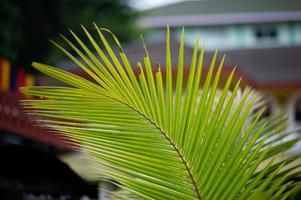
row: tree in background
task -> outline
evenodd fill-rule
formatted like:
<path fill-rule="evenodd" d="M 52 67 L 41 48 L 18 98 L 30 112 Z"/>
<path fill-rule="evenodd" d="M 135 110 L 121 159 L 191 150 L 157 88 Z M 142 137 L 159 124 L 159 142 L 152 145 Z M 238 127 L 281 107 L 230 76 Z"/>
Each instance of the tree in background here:
<path fill-rule="evenodd" d="M 133 21 L 135 17 L 135 13 L 128 5 L 126 1 L 118 0 L 45 0 L 41 1 L 35 0 L 0 0 L 0 56 L 10 60 L 15 67 L 19 67 L 29 69 L 30 63 L 34 60 L 46 60 L 51 63 L 59 61 L 62 57 L 54 51 L 53 45 L 49 45 L 47 39 L 56 39 L 59 33 L 65 34 L 68 28 L 76 31 L 80 28 L 80 24 L 90 25 L 94 21 L 100 26 L 108 28 L 118 35 L 121 41 L 129 41 L 135 32 L 135 29 Z"/>

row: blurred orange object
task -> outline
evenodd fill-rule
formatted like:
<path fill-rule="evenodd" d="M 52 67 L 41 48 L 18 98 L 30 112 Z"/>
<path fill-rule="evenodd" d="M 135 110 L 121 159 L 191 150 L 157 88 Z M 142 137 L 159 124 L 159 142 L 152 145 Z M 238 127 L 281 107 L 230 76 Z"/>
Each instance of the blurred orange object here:
<path fill-rule="evenodd" d="M 11 66 L 9 61 L 5 59 L 0 59 L 0 91 L 3 92 L 4 92 L 9 90 L 10 78 L 10 74 Z"/>

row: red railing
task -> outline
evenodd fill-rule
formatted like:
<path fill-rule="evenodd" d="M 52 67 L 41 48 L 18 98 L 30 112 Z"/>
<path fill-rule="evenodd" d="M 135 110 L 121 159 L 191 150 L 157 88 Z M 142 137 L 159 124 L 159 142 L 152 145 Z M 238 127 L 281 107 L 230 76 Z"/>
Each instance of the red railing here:
<path fill-rule="evenodd" d="M 0 93 L 0 130 L 5 130 L 10 133 L 19 135 L 25 138 L 31 139 L 57 147 L 57 148 L 68 149 L 72 148 L 69 142 L 68 146 L 68 140 L 60 135 L 52 131 L 49 131 L 40 127 L 37 123 L 32 116 L 27 115 L 22 112 L 22 108 L 19 102 L 20 99 L 24 99 L 24 96 L 18 92 L 6 92 L 4 93 Z"/>

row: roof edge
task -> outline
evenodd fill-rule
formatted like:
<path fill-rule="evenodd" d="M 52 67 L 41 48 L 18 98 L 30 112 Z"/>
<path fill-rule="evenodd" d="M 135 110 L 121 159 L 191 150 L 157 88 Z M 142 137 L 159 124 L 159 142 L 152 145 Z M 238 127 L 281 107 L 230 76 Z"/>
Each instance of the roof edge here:
<path fill-rule="evenodd" d="M 212 14 L 187 15 L 173 16 L 163 16 L 141 17 L 137 22 L 137 26 L 144 28 L 156 28 L 165 27 L 168 23 L 171 27 L 190 26 L 196 26 L 200 25 L 204 26 L 223 25 L 235 24 L 250 23 L 267 23 L 276 22 L 297 21 L 301 21 L 301 11 L 284 11 L 282 12 L 260 12 L 238 13 Z"/>

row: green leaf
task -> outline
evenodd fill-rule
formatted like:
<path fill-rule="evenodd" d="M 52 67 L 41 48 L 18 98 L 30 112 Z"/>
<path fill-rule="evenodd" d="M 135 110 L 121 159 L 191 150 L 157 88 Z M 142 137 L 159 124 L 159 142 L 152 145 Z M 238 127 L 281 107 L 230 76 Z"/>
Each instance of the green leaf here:
<path fill-rule="evenodd" d="M 86 28 L 81 26 L 93 48 L 92 50 L 74 32 L 70 31 L 75 43 L 63 36 L 64 41 L 74 50 L 75 55 L 67 51 L 60 45 L 53 42 L 66 56 L 74 62 L 90 76 L 91 80 L 87 80 L 71 73 L 51 66 L 34 62 L 33 66 L 40 71 L 64 83 L 66 87 L 46 86 L 27 87 L 20 89 L 23 93 L 39 97 L 21 102 L 27 114 L 37 116 L 37 123 L 46 128 L 57 131 L 79 145 L 78 149 L 90 155 L 98 164 L 99 178 L 116 180 L 121 190 L 111 195 L 111 199 L 217 199 L 287 199 L 300 183 L 296 177 L 300 177 L 299 155 L 292 155 L 287 153 L 300 139 L 294 136 L 295 132 L 287 132 L 286 117 L 274 115 L 266 119 L 260 119 L 264 111 L 265 99 L 249 87 L 243 89 L 240 85 L 241 79 L 234 83 L 235 68 L 223 82 L 221 77 L 225 56 L 220 59 L 216 50 L 208 70 L 204 68 L 205 51 L 204 44 L 199 53 L 199 39 L 196 40 L 190 66 L 184 66 L 184 28 L 181 37 L 178 58 L 176 78 L 173 78 L 173 67 L 170 43 L 170 30 L 167 26 L 166 41 L 166 60 L 163 66 L 159 63 L 154 68 L 144 41 L 145 56 L 137 65 L 140 70 L 137 75 L 116 36 L 106 29 L 100 28 L 94 24 L 97 33 L 104 47 L 103 50 Z M 115 42 L 118 52 L 114 51 L 103 33 L 108 32 Z M 184 74 L 185 67 L 189 67 L 189 75 Z"/>

